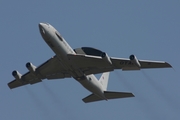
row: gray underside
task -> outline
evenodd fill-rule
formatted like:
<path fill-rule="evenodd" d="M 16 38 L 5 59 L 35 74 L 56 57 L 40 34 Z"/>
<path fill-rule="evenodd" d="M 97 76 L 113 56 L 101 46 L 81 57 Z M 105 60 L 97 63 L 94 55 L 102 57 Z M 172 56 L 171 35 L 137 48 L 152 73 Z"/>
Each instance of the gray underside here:
<path fill-rule="evenodd" d="M 116 92 L 108 91 L 104 91 L 104 94 L 107 99 L 113 99 L 122 98 L 133 97 L 135 96 L 131 93 L 123 92 Z M 88 96 L 83 99 L 82 99 L 85 103 L 94 102 L 102 100 L 105 100 L 103 99 L 102 99 L 94 94 L 92 94 Z"/>

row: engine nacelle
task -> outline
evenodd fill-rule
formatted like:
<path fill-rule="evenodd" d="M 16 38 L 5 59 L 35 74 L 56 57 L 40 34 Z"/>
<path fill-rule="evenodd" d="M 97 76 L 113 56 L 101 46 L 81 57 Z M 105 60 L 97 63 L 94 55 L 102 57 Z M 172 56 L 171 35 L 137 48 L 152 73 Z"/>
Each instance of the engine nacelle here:
<path fill-rule="evenodd" d="M 140 69 L 141 65 L 138 60 L 136 56 L 134 55 L 130 55 L 129 58 L 133 64 L 134 63 L 137 67 L 139 67 Z"/>
<path fill-rule="evenodd" d="M 34 77 L 38 79 L 38 81 L 41 81 L 41 77 L 42 78 L 44 77 L 40 75 L 36 70 L 37 67 L 31 63 L 29 62 L 25 64 L 27 65 L 26 66 L 30 73 L 31 73 L 35 76 Z M 31 83 L 29 84 L 34 84 L 33 81 L 28 81 Z M 35 81 L 37 81 L 36 79 Z"/>
<path fill-rule="evenodd" d="M 112 63 L 109 56 L 106 54 L 108 53 L 102 52 L 101 56 L 103 60 L 104 60 L 110 64 L 112 65 Z"/>
<path fill-rule="evenodd" d="M 35 72 L 36 68 L 37 67 L 33 65 L 33 64 L 29 62 L 27 63 L 26 64 L 27 69 L 31 72 Z"/>
<path fill-rule="evenodd" d="M 14 70 L 12 73 L 12 74 L 14 77 L 16 79 L 20 81 L 21 80 L 21 76 L 22 76 L 18 71 Z"/>

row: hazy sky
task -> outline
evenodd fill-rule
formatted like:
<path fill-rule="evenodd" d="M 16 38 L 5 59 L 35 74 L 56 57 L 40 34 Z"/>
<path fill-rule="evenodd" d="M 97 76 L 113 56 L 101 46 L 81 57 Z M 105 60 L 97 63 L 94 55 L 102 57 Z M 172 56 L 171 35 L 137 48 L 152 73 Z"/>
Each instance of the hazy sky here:
<path fill-rule="evenodd" d="M 55 120 L 59 119 L 68 120 L 142 120 L 180 120 L 180 74 L 179 76 L 180 68 L 180 46 L 180 13 L 180 0 L 151 0 L 147 1 L 143 0 L 123 0 L 116 0 L 112 1 L 102 0 L 97 1 L 93 0 L 89 1 L 85 0 L 67 1 L 56 0 L 50 1 L 44 0 L 34 1 L 22 0 L 16 1 L 0 0 L 0 37 L 1 41 L 0 48 L 1 59 L 0 66 L 1 70 L 0 89 L 0 119 L 5 120 L 9 120 L 13 119 L 18 120 L 30 120 L 34 119 L 43 120 Z M 54 26 L 62 35 L 71 46 L 73 48 L 87 46 L 96 48 L 106 52 L 109 56 L 127 58 L 132 54 L 136 55 L 138 59 L 144 59 L 166 61 L 172 65 L 174 69 L 153 69 L 137 71 L 124 71 L 118 70 L 111 72 L 109 81 L 108 90 L 126 92 L 131 92 L 136 96 L 133 98 L 119 99 L 86 104 L 81 100 L 91 93 L 85 89 L 77 82 L 73 79 L 49 80 L 44 80 L 43 82 L 33 85 L 29 85 L 10 90 L 6 84 L 14 79 L 11 74 L 13 70 L 17 70 L 23 74 L 28 71 L 25 66 L 26 62 L 31 62 L 35 65 L 39 65 L 54 55 L 52 51 L 43 40 L 39 32 L 38 25 L 41 22 L 47 22 Z"/>

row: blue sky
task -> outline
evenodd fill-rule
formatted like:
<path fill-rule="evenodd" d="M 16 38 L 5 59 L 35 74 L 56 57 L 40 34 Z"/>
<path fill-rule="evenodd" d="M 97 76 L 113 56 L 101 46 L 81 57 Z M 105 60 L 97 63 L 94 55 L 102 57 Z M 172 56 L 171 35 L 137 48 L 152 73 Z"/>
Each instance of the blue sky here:
<path fill-rule="evenodd" d="M 53 119 L 52 120 L 62 119 L 67 120 L 78 120 L 82 119 L 91 120 L 110 120 L 108 119 L 117 120 L 121 119 L 126 120 L 158 120 L 160 119 L 167 120 L 171 119 L 176 120 L 180 120 L 180 96 L 179 92 L 180 88 L 180 66 L 179 62 L 180 56 L 179 52 L 180 50 L 179 44 L 180 36 L 180 17 L 179 13 L 180 9 L 180 0 L 174 0 L 170 1 L 162 0 L 151 0 L 123 1 L 119 0 L 109 1 L 102 0 L 96 1 L 95 0 L 89 1 L 82 0 L 72 1 L 62 1 L 58 0 L 48 1 L 44 0 L 34 1 L 23 0 L 15 1 L 1 0 L 0 5 L 0 36 L 1 40 L 0 49 L 1 59 L 0 66 L 1 70 L 0 91 L 0 119 L 5 120 L 15 119 L 18 120 L 23 119 L 30 120 L 34 119 L 45 120 Z M 62 35 L 71 46 L 72 48 L 76 48 L 86 46 L 97 48 L 108 53 L 108 56 L 128 58 L 130 54 L 135 54 L 138 59 L 160 60 L 169 62 L 173 67 L 173 69 L 152 69 L 137 71 L 124 71 L 118 70 L 111 72 L 109 81 L 108 90 L 131 92 L 136 96 L 134 98 L 120 99 L 86 104 L 80 100 L 91 93 L 86 90 L 78 83 L 73 79 L 49 80 L 45 80 L 41 83 L 26 86 L 11 90 L 7 87 L 7 83 L 15 79 L 11 74 L 12 70 L 17 70 L 23 74 L 27 72 L 25 65 L 27 62 L 31 62 L 35 65 L 39 65 L 54 55 L 54 54 L 48 46 L 43 40 L 39 32 L 38 25 L 41 22 L 47 22 L 54 26 Z"/>

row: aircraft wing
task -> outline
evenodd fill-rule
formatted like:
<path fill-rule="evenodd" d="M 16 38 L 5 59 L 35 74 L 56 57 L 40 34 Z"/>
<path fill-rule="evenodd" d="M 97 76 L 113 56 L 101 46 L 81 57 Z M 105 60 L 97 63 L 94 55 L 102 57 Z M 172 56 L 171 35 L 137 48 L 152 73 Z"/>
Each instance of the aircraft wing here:
<path fill-rule="evenodd" d="M 168 63 L 163 61 L 158 61 L 142 60 L 138 60 L 141 66 L 139 67 L 136 66 L 130 59 L 120 58 L 110 58 L 112 65 L 107 61 L 103 59 L 99 56 L 86 55 L 82 54 L 78 54 L 74 55 L 72 54 L 68 54 L 69 59 L 72 60 L 72 64 L 74 62 L 76 67 L 82 71 L 87 75 L 92 74 L 96 74 L 109 71 L 113 71 L 114 69 L 131 70 L 138 70 L 148 68 L 168 68 L 172 66 Z"/>
<path fill-rule="evenodd" d="M 154 68 L 168 68 L 173 67 L 168 63 L 163 61 L 159 61 L 143 60 L 138 60 L 138 62 L 139 62 L 141 66 L 139 67 L 136 66 L 130 59 L 120 58 L 111 58 L 112 64 L 113 62 L 114 69 L 130 70 L 137 70 L 141 69 Z"/>
<path fill-rule="evenodd" d="M 28 72 L 21 76 L 21 79 L 19 80 L 16 79 L 8 83 L 9 88 L 13 89 L 14 88 L 29 84 L 34 84 L 42 81 L 42 79 L 54 79 L 67 78 L 72 76 L 68 73 L 69 72 L 65 70 L 56 57 L 57 56 L 55 56 L 51 58 L 42 64 L 38 67 L 36 69 L 35 73 L 29 72 Z"/>

